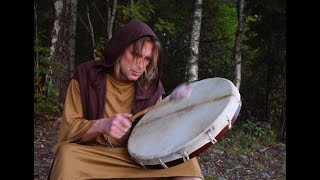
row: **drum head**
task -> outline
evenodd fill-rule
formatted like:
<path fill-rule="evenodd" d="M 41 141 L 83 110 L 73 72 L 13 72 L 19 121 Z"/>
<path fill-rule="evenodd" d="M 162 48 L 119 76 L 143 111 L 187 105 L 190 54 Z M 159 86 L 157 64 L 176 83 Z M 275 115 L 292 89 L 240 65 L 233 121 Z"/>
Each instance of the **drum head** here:
<path fill-rule="evenodd" d="M 205 133 L 209 131 L 214 138 L 223 128 L 227 126 L 229 122 L 234 116 L 240 105 L 240 95 L 238 90 L 231 81 L 223 78 L 209 78 L 191 83 L 192 91 L 189 97 L 181 100 L 173 101 L 169 101 L 170 96 L 166 97 L 163 102 L 168 101 L 165 105 L 156 107 L 144 115 L 133 129 L 128 141 L 128 149 L 129 153 L 134 160 L 140 164 L 149 165 L 159 164 L 159 162 L 168 162 L 182 157 L 181 154 L 185 153 L 189 154 L 211 141 Z"/>

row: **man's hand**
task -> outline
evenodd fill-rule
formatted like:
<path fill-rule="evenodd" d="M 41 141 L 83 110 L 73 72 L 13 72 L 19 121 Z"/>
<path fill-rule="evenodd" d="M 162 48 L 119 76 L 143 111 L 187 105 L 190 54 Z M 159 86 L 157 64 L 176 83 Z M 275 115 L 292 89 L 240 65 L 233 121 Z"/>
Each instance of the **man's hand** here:
<path fill-rule="evenodd" d="M 126 134 L 126 132 L 130 129 L 131 125 L 132 125 L 130 120 L 128 118 L 132 116 L 132 114 L 126 113 L 119 113 L 121 114 L 116 114 L 109 118 L 105 118 L 98 120 L 97 121 L 98 131 L 101 133 L 106 134 L 111 137 L 118 139 L 120 139 L 122 136 Z"/>
<path fill-rule="evenodd" d="M 171 100 L 179 100 L 190 96 L 192 90 L 192 86 L 188 83 L 184 83 L 175 88 L 171 94 L 170 99 Z"/>

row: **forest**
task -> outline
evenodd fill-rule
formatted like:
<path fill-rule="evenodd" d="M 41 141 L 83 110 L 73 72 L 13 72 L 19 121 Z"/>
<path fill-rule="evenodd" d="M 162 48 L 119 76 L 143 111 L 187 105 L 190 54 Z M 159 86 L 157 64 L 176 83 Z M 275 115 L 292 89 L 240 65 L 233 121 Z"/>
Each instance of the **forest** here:
<path fill-rule="evenodd" d="M 92 60 L 98 61 L 102 59 L 101 51 L 114 32 L 131 19 L 138 19 L 148 24 L 155 32 L 163 47 L 163 70 L 162 81 L 166 91 L 166 96 L 170 94 L 175 87 L 184 82 L 216 77 L 222 77 L 230 80 L 237 86 L 241 95 L 242 106 L 235 127 L 250 137 L 264 141 L 280 142 L 285 143 L 286 139 L 286 0 L 194 0 L 190 1 L 174 0 L 163 0 L 159 1 L 147 0 L 56 0 L 50 1 L 34 0 L 34 110 L 35 118 L 42 119 L 46 117 L 60 117 L 63 107 L 63 103 L 67 87 L 75 67 L 81 63 Z"/>
<path fill-rule="evenodd" d="M 77 0 L 73 1 L 34 1 L 34 47 L 35 55 L 34 60 L 35 114 L 49 114 L 60 113 L 63 105 L 63 96 L 74 67 L 83 62 L 91 60 L 99 60 L 100 51 L 108 38 L 113 32 L 130 19 L 139 19 L 152 27 L 162 43 L 164 50 L 163 75 L 162 79 L 168 95 L 178 85 L 188 80 L 186 74 L 191 52 L 190 40 L 192 35 L 194 5 L 193 1 L 172 1 L 167 0 L 157 1 L 122 1 Z M 224 77 L 234 82 L 235 76 L 235 63 L 237 58 L 241 66 L 241 84 L 239 88 L 242 100 L 242 106 L 239 123 L 256 123 L 261 124 L 275 132 L 279 140 L 285 140 L 286 124 L 286 15 L 285 0 L 246 0 L 241 15 L 242 19 L 241 28 L 239 28 L 239 3 L 235 0 L 204 0 L 201 5 L 202 10 L 200 26 L 194 33 L 199 33 L 198 51 L 196 61 L 198 65 L 197 80 L 213 77 Z M 70 3 L 61 9 L 60 15 L 65 17 L 58 17 L 54 14 L 61 2 Z M 61 23 L 60 35 L 55 34 L 55 23 Z M 52 47 L 61 49 L 53 52 Z M 54 45 L 51 43 L 57 38 Z"/>

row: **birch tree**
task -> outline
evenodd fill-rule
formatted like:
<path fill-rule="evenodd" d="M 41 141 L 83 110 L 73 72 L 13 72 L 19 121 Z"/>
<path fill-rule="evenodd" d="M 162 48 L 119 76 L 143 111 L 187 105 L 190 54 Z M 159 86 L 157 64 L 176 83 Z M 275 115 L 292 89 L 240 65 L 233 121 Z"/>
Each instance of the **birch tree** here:
<path fill-rule="evenodd" d="M 75 45 L 76 22 L 76 18 L 77 0 L 54 0 L 54 21 L 53 28 L 51 34 L 51 38 L 50 57 L 50 61 L 54 62 L 58 62 L 61 66 L 59 69 L 60 73 L 56 70 L 52 69 L 51 70 L 47 77 L 47 81 L 52 81 L 54 85 L 58 88 L 60 93 L 59 97 L 60 103 L 65 97 L 68 83 L 72 75 L 74 67 Z"/>
<path fill-rule="evenodd" d="M 107 0 L 108 4 L 107 2 L 108 6 L 108 17 L 107 30 L 107 34 L 108 40 L 110 40 L 112 36 L 113 25 L 114 23 L 116 13 L 117 1 L 118 0 L 114 0 L 113 2 L 113 6 L 112 11 L 109 5 L 109 0 Z"/>
<path fill-rule="evenodd" d="M 187 70 L 187 78 L 188 82 L 198 80 L 198 62 L 199 46 L 200 36 L 201 26 L 202 6 L 202 0 L 195 0 L 194 3 L 194 8 L 192 20 L 192 28 L 190 42 L 190 56 L 188 61 Z"/>
<path fill-rule="evenodd" d="M 238 27 L 237 29 L 235 42 L 234 59 L 235 68 L 234 75 L 234 83 L 237 88 L 240 89 L 241 79 L 241 66 L 242 54 L 241 50 L 242 42 L 242 36 L 244 32 L 245 19 L 245 15 L 243 11 L 244 9 L 245 1 L 243 0 L 238 0 L 237 9 Z"/>

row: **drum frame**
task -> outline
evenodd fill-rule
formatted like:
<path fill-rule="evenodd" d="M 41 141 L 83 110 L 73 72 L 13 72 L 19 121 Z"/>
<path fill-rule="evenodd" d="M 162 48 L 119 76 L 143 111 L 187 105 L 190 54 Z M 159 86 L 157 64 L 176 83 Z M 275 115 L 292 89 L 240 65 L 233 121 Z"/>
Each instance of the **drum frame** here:
<path fill-rule="evenodd" d="M 173 155 L 179 155 L 182 157 L 177 159 L 166 162 L 164 162 L 160 157 L 159 159 L 159 163 L 157 164 L 151 165 L 149 164 L 147 165 L 142 162 L 142 160 L 134 160 L 137 162 L 141 161 L 140 162 L 139 164 L 143 167 L 149 169 L 162 169 L 175 166 L 180 164 L 199 155 L 206 150 L 216 143 L 217 141 L 221 139 L 224 134 L 230 129 L 237 119 L 238 116 L 241 108 L 241 103 L 240 103 L 237 108 L 237 109 L 232 118 L 230 122 L 230 120 L 228 116 L 226 118 L 228 123 L 215 137 L 211 133 L 213 127 L 214 129 L 214 126 L 210 126 L 209 130 L 205 133 L 204 132 L 203 136 L 208 136 L 208 139 L 203 138 L 201 141 L 198 141 L 190 144 L 189 147 L 201 147 L 196 150 L 193 150 L 193 152 L 189 154 L 188 154 L 187 150 L 180 153 L 171 153 L 173 154 L 167 156 L 166 158 L 168 158 Z M 214 137 L 214 138 L 210 138 L 210 137 Z"/>
<path fill-rule="evenodd" d="M 172 149 L 171 153 L 164 156 L 152 156 L 147 159 L 142 156 L 130 151 L 130 147 L 128 150 L 130 155 L 132 159 L 143 167 L 149 169 L 160 169 L 172 167 L 187 161 L 199 155 L 213 145 L 219 140 L 220 140 L 225 133 L 230 129 L 237 119 L 242 105 L 239 92 L 234 95 L 229 96 L 222 96 L 231 98 L 225 106 L 229 108 L 224 108 L 218 117 L 195 137 L 191 139 L 185 144 L 174 149 Z M 218 79 L 222 79 L 227 80 L 229 84 L 233 86 L 233 92 L 237 91 L 233 83 L 229 80 L 222 78 L 215 78 Z M 166 102 L 167 98 L 162 101 Z M 166 104 L 165 102 L 161 104 Z"/>

